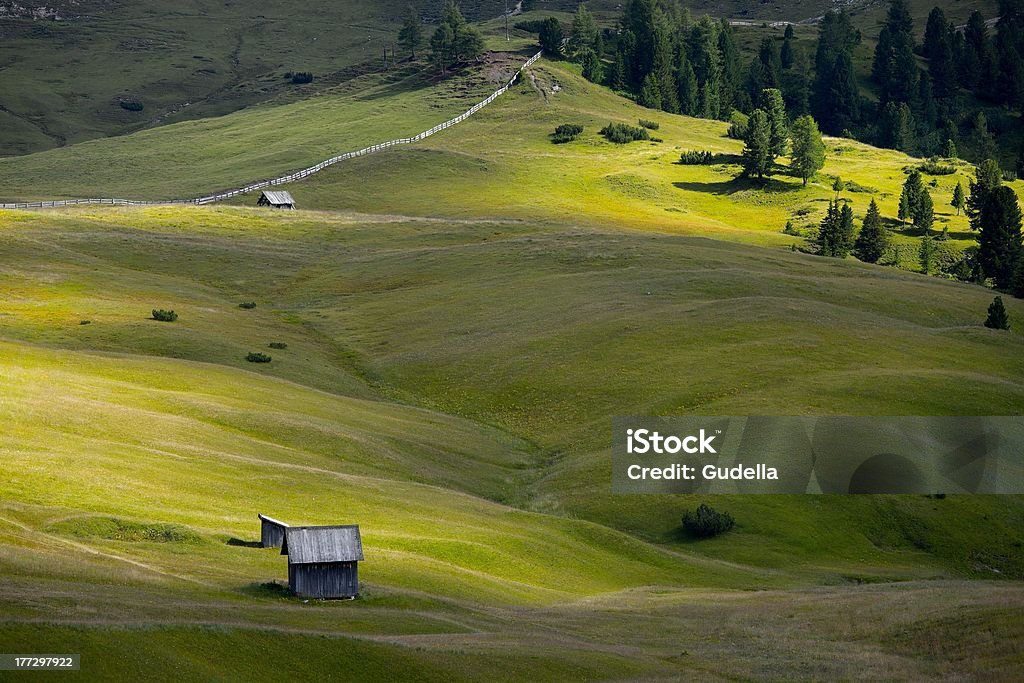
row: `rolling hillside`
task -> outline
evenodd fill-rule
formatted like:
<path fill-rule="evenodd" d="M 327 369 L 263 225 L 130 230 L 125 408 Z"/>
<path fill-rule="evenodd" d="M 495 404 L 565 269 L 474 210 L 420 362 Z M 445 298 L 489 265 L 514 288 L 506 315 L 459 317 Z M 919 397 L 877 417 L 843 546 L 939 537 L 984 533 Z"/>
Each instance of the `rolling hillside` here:
<path fill-rule="evenodd" d="M 963 415 L 1020 414 L 1024 406 L 1024 302 L 1008 298 L 1010 332 L 981 326 L 993 291 L 909 272 L 920 236 L 892 220 L 904 174 L 921 160 L 845 140 L 829 139 L 829 164 L 809 188 L 782 172 L 763 187 L 734 179 L 740 143 L 726 137 L 726 124 L 650 112 L 585 81 L 567 64 L 543 61 L 509 93 L 468 121 L 417 145 L 341 164 L 289 189 L 303 211 L 257 210 L 248 196 L 229 206 L 0 211 L 0 578 L 0 651 L 82 652 L 83 666 L 100 678 L 169 680 L 358 679 L 362 680 L 1015 679 L 1024 669 L 1019 615 L 1024 604 L 1024 497 L 1008 496 L 612 496 L 608 431 L 613 416 L 630 414 Z M 2 199 L 97 195 L 154 198 L 197 194 L 288 171 L 373 142 L 418 132 L 465 109 L 504 79 L 520 57 L 509 54 L 440 84 L 412 64 L 387 74 L 359 73 L 305 99 L 281 98 L 236 112 L 0 161 Z M 255 546 L 258 511 L 301 524 L 359 523 L 365 547 L 361 598 L 351 602 L 304 601 L 287 595 L 285 559 Z M 836 175 L 853 184 L 845 194 L 860 216 L 874 195 L 908 255 L 900 269 L 801 254 L 802 237 L 781 233 L 787 219 L 809 235 L 832 197 Z M 948 226 L 953 249 L 974 241 L 945 196 L 974 171 L 963 163 L 953 175 L 932 178 L 938 230 Z M 699 542 L 680 531 L 680 515 L 706 501 L 734 515 L 737 527 L 723 536 Z M 601 125 L 655 117 L 661 141 L 613 145 L 596 134 Z M 548 135 L 561 122 L 585 125 L 581 140 L 554 146 Z M 713 166 L 678 165 L 684 149 L 720 154 Z M 178 312 L 173 324 L 148 318 L 156 307 Z M 245 362 L 254 350 L 272 354 L 270 364 Z"/>

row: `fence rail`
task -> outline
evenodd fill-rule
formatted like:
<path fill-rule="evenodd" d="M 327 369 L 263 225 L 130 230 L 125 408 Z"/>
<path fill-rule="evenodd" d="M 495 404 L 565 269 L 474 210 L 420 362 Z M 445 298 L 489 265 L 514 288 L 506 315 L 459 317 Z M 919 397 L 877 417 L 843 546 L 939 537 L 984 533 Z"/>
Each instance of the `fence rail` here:
<path fill-rule="evenodd" d="M 281 177 L 252 183 L 244 187 L 192 199 L 149 201 L 110 198 L 96 199 L 80 199 L 9 203 L 0 203 L 0 209 L 51 208 L 81 205 L 107 205 L 130 206 L 186 204 L 195 205 L 204 205 L 226 200 L 247 193 L 304 179 L 342 161 L 372 154 L 400 145 L 412 144 L 460 123 L 472 116 L 509 90 L 522 72 L 536 62 L 542 56 L 542 52 L 538 52 L 527 60 L 506 84 L 462 114 L 417 135 L 376 144 L 357 151 L 337 155 L 312 166 Z"/>

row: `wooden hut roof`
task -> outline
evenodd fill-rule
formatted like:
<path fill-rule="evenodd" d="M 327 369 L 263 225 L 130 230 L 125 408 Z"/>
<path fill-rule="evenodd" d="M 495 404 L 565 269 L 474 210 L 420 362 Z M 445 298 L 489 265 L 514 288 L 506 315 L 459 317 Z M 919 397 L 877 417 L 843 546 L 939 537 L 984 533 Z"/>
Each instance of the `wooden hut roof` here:
<path fill-rule="evenodd" d="M 363 552 L 358 524 L 330 526 L 287 527 L 281 555 L 288 555 L 290 564 L 300 564 L 363 561 Z"/>
<path fill-rule="evenodd" d="M 261 521 L 265 521 L 282 527 L 288 527 L 288 524 L 275 519 L 265 515 L 258 513 L 258 517 Z"/>
<path fill-rule="evenodd" d="M 293 205 L 295 204 L 294 200 L 288 191 L 271 191 L 263 191 L 262 196 L 266 198 L 269 203 L 273 205 Z"/>

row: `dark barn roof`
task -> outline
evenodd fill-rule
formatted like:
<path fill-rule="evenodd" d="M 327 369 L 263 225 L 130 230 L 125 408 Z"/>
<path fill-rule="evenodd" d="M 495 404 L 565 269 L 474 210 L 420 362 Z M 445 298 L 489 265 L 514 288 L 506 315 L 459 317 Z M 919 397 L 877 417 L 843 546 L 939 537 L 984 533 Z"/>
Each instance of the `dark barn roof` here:
<path fill-rule="evenodd" d="M 288 527 L 285 531 L 285 536 L 281 554 L 289 557 L 289 564 L 307 564 L 364 561 L 360 534 L 358 525 Z"/>

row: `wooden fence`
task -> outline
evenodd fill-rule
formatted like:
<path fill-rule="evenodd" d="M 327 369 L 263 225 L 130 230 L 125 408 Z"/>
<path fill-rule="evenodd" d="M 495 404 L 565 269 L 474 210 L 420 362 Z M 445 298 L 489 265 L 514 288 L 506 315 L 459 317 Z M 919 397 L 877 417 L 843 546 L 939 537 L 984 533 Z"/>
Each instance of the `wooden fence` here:
<path fill-rule="evenodd" d="M 181 204 L 202 205 L 222 201 L 241 195 L 271 187 L 299 181 L 342 161 L 376 153 L 400 145 L 412 144 L 460 123 L 472 116 L 502 95 L 513 85 L 522 72 L 536 62 L 542 56 L 542 52 L 538 52 L 527 60 L 506 84 L 459 116 L 436 126 L 413 137 L 402 138 L 381 143 L 353 152 L 338 155 L 312 166 L 290 174 L 270 180 L 259 181 L 240 188 L 193 199 L 154 201 L 146 201 L 110 198 L 59 200 L 0 204 L 0 209 L 16 209 L 61 207 L 92 204 L 128 206 Z"/>

